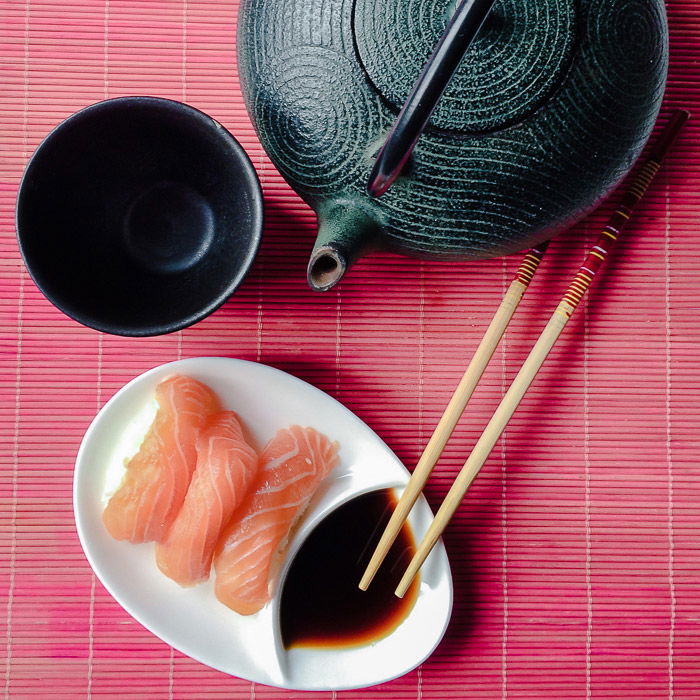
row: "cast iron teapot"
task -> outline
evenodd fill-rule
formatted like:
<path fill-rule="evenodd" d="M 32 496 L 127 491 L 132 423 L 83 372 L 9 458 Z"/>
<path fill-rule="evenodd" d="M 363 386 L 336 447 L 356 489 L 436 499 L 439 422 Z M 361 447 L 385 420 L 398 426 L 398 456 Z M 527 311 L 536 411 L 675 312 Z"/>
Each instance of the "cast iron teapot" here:
<path fill-rule="evenodd" d="M 398 179 L 380 198 L 371 194 L 377 156 L 396 135 L 396 120 L 418 79 L 435 58 L 434 48 L 455 16 L 453 0 L 243 0 L 239 18 L 238 49 L 241 80 L 247 106 L 263 147 L 287 181 L 317 213 L 320 231 L 307 269 L 310 286 L 321 291 L 336 285 L 356 257 L 374 246 L 427 259 L 467 260 L 506 255 L 543 242 L 589 212 L 629 170 L 650 135 L 660 107 L 668 66 L 668 34 L 663 0 L 495 0 L 474 28 L 474 38 L 448 84 L 429 108 L 429 119 Z M 464 0 L 459 7 L 477 5 L 480 0 Z"/>

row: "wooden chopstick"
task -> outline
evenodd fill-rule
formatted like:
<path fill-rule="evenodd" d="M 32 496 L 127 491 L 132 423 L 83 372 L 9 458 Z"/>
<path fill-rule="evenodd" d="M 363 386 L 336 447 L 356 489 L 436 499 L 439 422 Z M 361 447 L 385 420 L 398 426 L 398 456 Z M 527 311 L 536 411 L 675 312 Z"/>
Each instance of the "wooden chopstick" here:
<path fill-rule="evenodd" d="M 547 242 L 529 250 L 522 262 L 486 332 L 423 452 L 388 522 L 359 584 L 361 590 L 367 589 L 399 533 L 407 517 L 455 428 L 522 298 L 539 266 L 549 244 Z"/>
<path fill-rule="evenodd" d="M 633 210 L 645 193 L 658 172 L 664 159 L 689 117 L 689 112 L 677 109 L 657 140 L 646 160 L 623 197 L 619 207 L 613 214 L 583 263 L 530 353 L 492 417 L 450 489 L 411 561 L 396 590 L 396 595 L 402 597 L 450 520 L 472 482 L 489 455 L 554 344 L 602 265 L 630 217 Z"/>

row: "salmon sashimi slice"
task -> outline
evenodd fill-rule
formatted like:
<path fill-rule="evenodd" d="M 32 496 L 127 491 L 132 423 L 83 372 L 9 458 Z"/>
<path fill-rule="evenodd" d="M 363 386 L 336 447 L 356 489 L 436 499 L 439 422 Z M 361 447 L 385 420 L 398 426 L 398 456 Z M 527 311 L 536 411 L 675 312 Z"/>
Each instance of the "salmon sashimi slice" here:
<path fill-rule="evenodd" d="M 214 549 L 224 527 L 252 485 L 259 468 L 258 453 L 245 439 L 242 427 L 236 414 L 231 411 L 221 411 L 208 418 L 197 441 L 197 464 L 183 504 L 165 539 L 156 546 L 156 563 L 164 574 L 183 586 L 190 586 L 205 580 L 209 577 Z"/>
<path fill-rule="evenodd" d="M 110 534 L 117 539 L 137 543 L 163 539 L 183 503 L 196 462 L 196 439 L 207 417 L 221 408 L 215 393 L 203 383 L 184 375 L 176 375 L 159 382 L 155 391 L 158 408 L 156 416 L 138 451 L 127 464 L 126 472 L 119 487 L 110 499 L 103 513 L 103 521 Z"/>
<path fill-rule="evenodd" d="M 259 611 L 270 599 L 271 570 L 274 563 L 278 563 L 292 527 L 303 512 L 320 483 L 338 463 L 338 445 L 314 429 L 292 426 L 278 432 L 263 450 L 260 458 L 261 468 L 254 487 L 225 529 L 217 546 L 214 563 L 216 573 L 215 594 L 220 601 L 238 613 L 246 615 Z"/>

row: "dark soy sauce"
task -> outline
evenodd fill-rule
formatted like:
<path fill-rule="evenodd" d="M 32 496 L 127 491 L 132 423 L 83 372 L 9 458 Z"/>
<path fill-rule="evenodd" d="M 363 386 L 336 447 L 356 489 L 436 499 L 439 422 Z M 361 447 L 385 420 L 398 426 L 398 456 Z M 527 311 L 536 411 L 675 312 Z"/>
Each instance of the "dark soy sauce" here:
<path fill-rule="evenodd" d="M 395 597 L 394 592 L 415 550 L 415 545 L 409 527 L 405 525 L 367 591 L 361 591 L 357 586 L 396 503 L 392 490 L 378 490 L 356 497 L 335 510 L 320 523 L 305 541 L 290 567 L 283 588 L 280 607 L 280 619 L 282 640 L 285 647 L 349 647 L 376 641 L 393 631 L 413 607 L 418 592 L 418 576 L 402 599 Z"/>

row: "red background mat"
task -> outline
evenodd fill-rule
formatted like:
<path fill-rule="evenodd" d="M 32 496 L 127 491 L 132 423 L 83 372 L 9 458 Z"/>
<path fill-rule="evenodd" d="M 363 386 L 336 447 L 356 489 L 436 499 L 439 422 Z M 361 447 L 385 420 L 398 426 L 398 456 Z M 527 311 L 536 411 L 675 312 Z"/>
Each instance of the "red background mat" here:
<path fill-rule="evenodd" d="M 284 183 L 259 146 L 240 98 L 235 55 L 236 2 L 224 0 L 0 0 L 0 440 L 0 685 L 9 697 L 291 698 L 303 695 L 226 676 L 175 652 L 128 616 L 95 579 L 82 553 L 74 526 L 71 497 L 73 463 L 83 433 L 100 406 L 123 384 L 147 368 L 181 357 L 215 355 L 257 360 L 291 372 L 335 396 L 374 428 L 411 469 L 519 264 L 520 257 L 459 264 L 421 262 L 384 254 L 360 261 L 338 288 L 321 296 L 306 288 L 305 267 L 314 236 L 314 217 Z M 699 294 L 700 252 L 700 7 L 695 0 L 669 0 L 673 60 L 664 114 L 681 105 L 697 113 L 594 287 L 561 338 L 445 534 L 455 580 L 455 612 L 443 643 L 420 668 L 379 688 L 319 695 L 348 698 L 584 698 L 700 698 L 700 519 Z M 267 222 L 263 245 L 251 274 L 234 298 L 208 319 L 181 333 L 150 339 L 124 339 L 85 329 L 62 315 L 39 293 L 22 265 L 15 240 L 14 206 L 18 182 L 29 155 L 52 127 L 76 110 L 105 97 L 148 93 L 186 101 L 221 121 L 241 141 L 255 163 L 264 188 Z M 615 198 L 601 211 L 555 241 L 426 491 L 436 507 L 595 237 Z"/>

